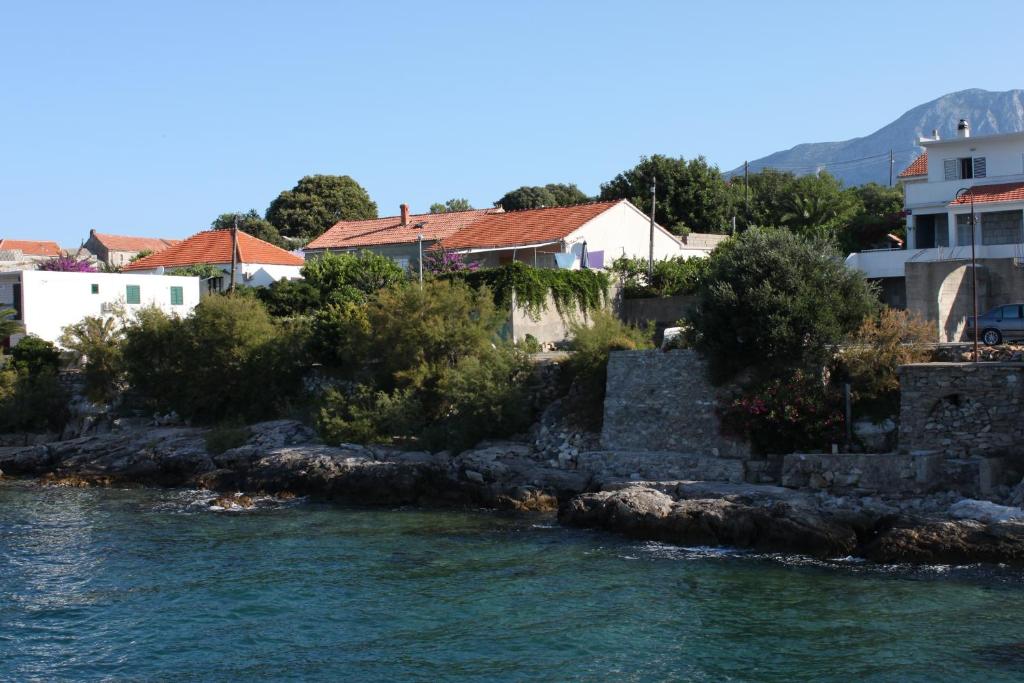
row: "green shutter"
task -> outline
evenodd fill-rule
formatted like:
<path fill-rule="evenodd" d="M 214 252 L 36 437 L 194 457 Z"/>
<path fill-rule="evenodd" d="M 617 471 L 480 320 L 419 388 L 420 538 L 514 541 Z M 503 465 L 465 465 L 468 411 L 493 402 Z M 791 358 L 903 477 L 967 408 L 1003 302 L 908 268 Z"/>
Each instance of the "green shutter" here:
<path fill-rule="evenodd" d="M 171 302 L 172 305 L 183 305 L 183 287 L 173 286 L 170 288 Z"/>
<path fill-rule="evenodd" d="M 140 285 L 126 285 L 126 304 L 141 304 Z"/>
<path fill-rule="evenodd" d="M 97 284 L 91 284 L 91 294 L 95 295 L 99 293 L 99 285 Z"/>

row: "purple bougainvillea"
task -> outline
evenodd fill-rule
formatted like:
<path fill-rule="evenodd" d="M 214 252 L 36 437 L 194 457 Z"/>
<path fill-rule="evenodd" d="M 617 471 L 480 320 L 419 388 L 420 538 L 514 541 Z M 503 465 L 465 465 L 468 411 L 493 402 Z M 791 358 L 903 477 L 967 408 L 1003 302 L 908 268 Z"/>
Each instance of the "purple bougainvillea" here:
<path fill-rule="evenodd" d="M 71 256 L 61 255 L 39 263 L 38 270 L 48 271 L 69 272 L 97 272 L 96 267 L 86 259 L 79 260 Z"/>
<path fill-rule="evenodd" d="M 479 267 L 479 262 L 467 262 L 462 254 L 443 250 L 427 252 L 423 258 L 424 270 L 430 273 L 436 274 L 440 274 L 464 271 L 477 271 Z"/>

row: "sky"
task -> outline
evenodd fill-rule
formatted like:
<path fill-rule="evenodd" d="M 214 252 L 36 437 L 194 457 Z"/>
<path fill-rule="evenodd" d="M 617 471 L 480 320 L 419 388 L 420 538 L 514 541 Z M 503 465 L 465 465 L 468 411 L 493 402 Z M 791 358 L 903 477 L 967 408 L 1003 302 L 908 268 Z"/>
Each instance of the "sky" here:
<path fill-rule="evenodd" d="M 89 231 L 181 238 L 203 229 L 220 213 L 266 208 L 275 196 L 309 174 L 349 174 L 365 187 L 383 215 L 396 215 L 401 202 L 422 213 L 433 203 L 460 196 L 483 208 L 517 186 L 572 181 L 589 194 L 646 155 L 703 156 L 724 170 L 803 142 L 839 140 L 871 133 L 918 104 L 964 88 L 1003 90 L 1024 87 L 1020 41 L 1024 2 L 720 2 L 576 1 L 362 2 L 19 2 L 3 0 L 0 4 L 0 237 L 52 240 L 71 248 L 87 238 Z"/>

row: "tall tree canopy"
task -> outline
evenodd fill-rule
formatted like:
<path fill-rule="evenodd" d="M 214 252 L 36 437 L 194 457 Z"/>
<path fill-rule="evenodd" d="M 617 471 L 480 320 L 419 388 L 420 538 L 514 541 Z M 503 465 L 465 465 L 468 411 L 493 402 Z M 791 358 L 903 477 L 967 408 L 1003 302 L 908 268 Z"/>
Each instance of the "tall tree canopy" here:
<path fill-rule="evenodd" d="M 429 210 L 431 214 L 435 214 L 453 212 L 473 210 L 473 208 L 468 199 L 462 198 L 452 198 L 443 203 L 435 203 L 431 205 Z"/>
<path fill-rule="evenodd" d="M 550 183 L 544 186 L 523 186 L 509 192 L 496 201 L 495 206 L 499 205 L 507 211 L 563 206 L 572 206 L 588 202 L 591 199 L 574 184 L 556 183 Z"/>
<path fill-rule="evenodd" d="M 309 240 L 319 235 L 340 220 L 363 220 L 377 217 L 377 207 L 364 188 L 349 176 L 313 175 L 303 177 L 292 190 L 286 190 L 272 201 L 266 213 L 266 219 L 284 236 Z"/>
<path fill-rule="evenodd" d="M 234 227 L 236 215 L 239 229 L 257 238 L 283 248 L 289 248 L 287 244 L 276 227 L 263 218 L 255 209 L 251 209 L 245 213 L 224 213 L 218 216 L 211 224 L 212 229 L 228 229 Z"/>
<path fill-rule="evenodd" d="M 657 181 L 657 205 L 655 215 L 657 222 L 680 235 L 691 231 L 717 233 L 727 232 L 732 216 L 732 194 L 717 167 L 709 165 L 703 156 L 688 161 L 681 157 L 677 158 L 660 155 L 645 157 L 632 169 L 622 172 L 609 182 L 602 184 L 600 198 L 604 200 L 627 199 L 646 213 L 650 211 L 652 179 Z"/>

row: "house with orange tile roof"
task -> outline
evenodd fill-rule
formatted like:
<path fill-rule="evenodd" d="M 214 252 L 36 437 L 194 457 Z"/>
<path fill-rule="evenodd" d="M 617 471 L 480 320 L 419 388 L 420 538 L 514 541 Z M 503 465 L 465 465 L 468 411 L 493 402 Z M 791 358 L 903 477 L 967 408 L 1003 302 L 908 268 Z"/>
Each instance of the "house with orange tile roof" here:
<path fill-rule="evenodd" d="M 508 212 L 484 216 L 449 237 L 440 240 L 440 248 L 464 254 L 487 268 L 517 261 L 544 268 L 606 268 L 618 257 L 648 258 L 651 247 L 651 231 L 650 218 L 627 200 L 616 200 L 561 207 L 554 207 Z M 705 256 L 727 236 L 693 232 L 685 238 L 679 238 L 655 223 L 654 230 L 654 258 L 658 260 L 675 257 Z"/>
<path fill-rule="evenodd" d="M 421 241 L 423 251 L 441 249 L 460 253 L 484 267 L 493 267 L 516 261 L 543 268 L 605 268 L 618 256 L 647 257 L 650 249 L 650 219 L 627 200 L 618 200 L 563 207 L 554 207 L 505 212 L 499 208 L 438 214 L 411 214 L 404 203 L 398 216 L 373 220 L 340 222 L 308 245 L 305 250 L 308 255 L 326 251 L 356 251 L 365 249 L 388 256 L 404 267 L 415 270 Z M 726 236 L 694 233 L 682 240 L 655 224 L 655 259 L 679 256 L 705 256 Z"/>
<path fill-rule="evenodd" d="M 264 287 L 282 279 L 299 279 L 304 261 L 302 257 L 241 231 L 213 229 L 198 233 L 180 242 L 125 266 L 124 273 L 137 273 L 174 274 L 184 269 L 199 266 L 214 266 L 221 273 L 206 279 L 204 294 L 226 290 L 230 285 L 232 262 L 235 262 L 235 282 L 237 286 Z"/>
<path fill-rule="evenodd" d="M 943 140 L 937 134 L 917 141 L 925 151 L 897 176 L 904 189 L 907 230 L 906 248 L 863 251 L 848 255 L 845 263 L 881 285 L 889 303 L 916 312 L 935 323 L 939 341 L 960 341 L 968 315 L 973 315 L 973 298 L 970 273 L 972 253 L 978 266 L 978 313 L 1003 304 L 1024 301 L 1024 131 L 972 137 L 968 120 L 959 120 L 956 137 Z"/>
<path fill-rule="evenodd" d="M 118 267 L 126 265 L 134 257 L 143 252 L 157 253 L 180 242 L 182 240 L 145 237 L 126 236 L 101 233 L 93 229 L 82 247 L 92 254 L 100 261 L 110 266 Z"/>
<path fill-rule="evenodd" d="M 485 216 L 503 212 L 500 208 L 439 213 L 410 214 L 408 204 L 402 204 L 398 215 L 374 219 L 355 221 L 340 221 L 307 245 L 304 250 L 308 256 L 328 252 L 345 253 L 366 250 L 389 257 L 404 268 L 409 269 L 418 262 L 420 247 L 425 251 L 431 249 L 441 240 L 447 238 Z"/>

